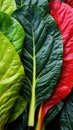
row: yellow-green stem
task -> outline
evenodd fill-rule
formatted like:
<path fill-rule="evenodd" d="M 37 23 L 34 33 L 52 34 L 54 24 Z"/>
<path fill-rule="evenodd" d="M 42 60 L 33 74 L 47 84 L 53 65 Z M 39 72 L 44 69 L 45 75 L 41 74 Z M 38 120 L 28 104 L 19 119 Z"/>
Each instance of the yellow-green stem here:
<path fill-rule="evenodd" d="M 28 122 L 28 126 L 34 126 L 35 110 L 35 95 L 36 81 L 36 60 L 35 51 L 35 47 L 34 34 L 32 32 L 33 38 L 33 75 L 32 86 L 31 90 L 32 89 L 31 95 L 31 99 L 29 113 Z"/>

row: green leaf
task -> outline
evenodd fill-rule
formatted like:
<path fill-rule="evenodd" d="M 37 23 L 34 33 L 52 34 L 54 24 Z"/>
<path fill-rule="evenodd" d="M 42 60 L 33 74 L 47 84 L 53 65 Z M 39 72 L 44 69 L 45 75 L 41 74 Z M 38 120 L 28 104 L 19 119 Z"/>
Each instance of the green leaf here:
<path fill-rule="evenodd" d="M 8 123 L 12 122 L 18 118 L 22 113 L 25 109 L 27 105 L 27 101 L 23 98 L 23 96 L 19 94 L 15 103 L 12 110 L 11 115 L 8 121 Z"/>
<path fill-rule="evenodd" d="M 59 77 L 62 64 L 62 58 L 63 48 L 61 35 L 59 30 L 54 20 L 50 15 L 46 13 L 46 11 L 39 7 L 31 5 L 27 6 L 24 6 L 16 11 L 15 11 L 13 15 L 22 25 L 23 26 L 26 33 L 26 37 L 24 43 L 25 41 L 23 52 L 22 61 L 24 65 L 25 69 L 26 76 L 24 80 L 24 85 L 22 91 L 22 93 L 30 103 L 29 118 L 30 118 L 28 122 L 30 122 L 31 126 L 35 123 L 31 123 L 34 117 L 35 110 L 38 105 L 46 99 L 50 97 L 55 87 L 57 81 Z"/>
<path fill-rule="evenodd" d="M 13 106 L 18 96 L 20 88 L 21 88 L 24 75 L 24 69 L 21 62 L 19 57 L 17 53 L 14 48 L 6 37 L 6 36 L 3 35 L 1 31 L 0 33 L 0 129 L 3 130 L 3 128 L 7 121 L 9 117 Z"/>
<path fill-rule="evenodd" d="M 44 121 L 46 126 L 47 125 L 49 124 L 47 123 L 50 123 L 54 117 L 58 115 L 58 114 L 61 110 L 63 107 L 64 103 L 62 102 L 59 103 L 52 108 L 48 111 Z"/>
<path fill-rule="evenodd" d="M 15 0 L 16 2 L 17 8 L 19 8 L 23 6 L 24 5 L 32 4 L 37 5 L 46 9 L 46 8 L 48 5 L 48 0 Z"/>
<path fill-rule="evenodd" d="M 73 89 L 72 92 L 65 102 L 65 106 L 63 107 L 63 111 L 61 112 L 60 123 L 60 130 L 73 130 Z"/>
<path fill-rule="evenodd" d="M 10 15 L 11 14 L 13 13 L 16 8 L 16 5 L 15 0 L 0 0 L 0 11 L 4 12 Z"/>
<path fill-rule="evenodd" d="M 25 35 L 24 31 L 22 27 L 17 20 L 2 12 L 0 12 L 0 30 L 5 36 L 6 34 L 6 36 L 14 46 L 17 52 L 20 54 L 22 53 L 23 42 Z"/>

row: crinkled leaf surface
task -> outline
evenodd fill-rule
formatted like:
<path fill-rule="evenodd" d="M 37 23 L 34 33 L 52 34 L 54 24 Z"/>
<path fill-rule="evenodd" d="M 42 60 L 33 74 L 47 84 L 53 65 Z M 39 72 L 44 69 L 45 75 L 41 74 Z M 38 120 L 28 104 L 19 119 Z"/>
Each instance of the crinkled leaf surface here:
<path fill-rule="evenodd" d="M 16 50 L 20 55 L 22 51 L 23 42 L 25 35 L 24 31 L 22 27 L 19 23 L 18 21 L 11 17 L 9 15 L 2 12 L 0 12 L 0 30 L 3 34 L 7 36 L 7 37 L 14 46 Z"/>
<path fill-rule="evenodd" d="M 46 9 L 46 8 L 48 4 L 48 0 L 15 0 L 16 2 L 17 8 L 22 7 L 24 5 L 32 4 L 37 5 Z"/>
<path fill-rule="evenodd" d="M 31 5 L 29 6 L 24 6 L 16 11 L 15 11 L 13 15 L 22 25 L 23 26 L 26 33 L 26 35 L 24 47 L 22 59 L 22 61 L 25 67 L 26 78 L 24 80 L 24 84 L 22 92 L 25 97 L 27 98 L 31 105 L 30 105 L 33 111 L 35 107 L 43 101 L 49 97 L 50 97 L 53 91 L 60 73 L 60 71 L 62 64 L 62 56 L 63 50 L 62 41 L 61 37 L 60 32 L 53 18 L 48 14 L 45 13 L 47 12 L 43 10 L 43 9 L 36 6 Z"/>
<path fill-rule="evenodd" d="M 10 15 L 11 14 L 13 13 L 16 8 L 16 5 L 15 0 L 0 0 L 0 11 L 4 12 Z"/>
<path fill-rule="evenodd" d="M 43 103 L 43 106 L 41 118 L 41 122 L 43 122 L 43 120 L 48 110 L 58 103 L 59 102 L 65 98 L 66 98 L 66 96 L 70 93 L 73 86 L 73 9 L 68 5 L 64 3 L 60 2 L 50 2 L 49 4 L 50 8 L 50 12 L 51 14 L 55 19 L 58 25 L 62 35 L 64 47 L 63 62 L 62 68 L 59 80 L 58 81 L 56 88 L 52 96 L 47 100 Z"/>
<path fill-rule="evenodd" d="M 20 116 L 21 114 L 25 109 L 27 105 L 27 102 L 21 94 L 19 94 L 15 103 L 12 109 L 11 115 L 8 121 L 8 123 L 12 122 Z"/>
<path fill-rule="evenodd" d="M 5 35 L 0 32 L 0 129 L 2 130 L 10 115 L 11 110 L 18 96 L 18 93 L 22 85 L 22 83 L 24 75 L 24 70 L 21 62 L 19 57 L 14 48 L 6 37 Z"/>
<path fill-rule="evenodd" d="M 65 103 L 65 105 L 61 114 L 60 121 L 60 130 L 73 130 L 73 90 L 72 92 L 68 98 Z"/>
<path fill-rule="evenodd" d="M 61 110 L 63 107 L 64 103 L 62 102 L 59 103 L 48 111 L 45 117 L 45 121 L 44 119 L 45 125 L 49 125 L 47 124 L 50 123 L 54 117 L 58 115 L 58 114 Z"/>

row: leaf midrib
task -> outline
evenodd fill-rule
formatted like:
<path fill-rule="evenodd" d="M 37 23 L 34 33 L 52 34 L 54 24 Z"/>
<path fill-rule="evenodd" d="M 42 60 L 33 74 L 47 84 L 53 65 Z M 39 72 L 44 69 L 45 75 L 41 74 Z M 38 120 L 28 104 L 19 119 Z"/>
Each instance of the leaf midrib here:
<path fill-rule="evenodd" d="M 34 126 L 34 120 L 35 114 L 36 100 L 35 90 L 36 86 L 36 58 L 35 45 L 35 41 L 33 29 L 32 30 L 32 35 L 33 49 L 33 75 L 31 89 L 31 99 L 29 113 L 28 122 L 28 126 Z"/>
<path fill-rule="evenodd" d="M 36 82 L 36 58 L 35 49 L 35 45 L 34 34 L 32 30 L 33 43 L 33 73 L 32 86 L 32 92 L 33 98 L 35 98 L 35 94 Z"/>

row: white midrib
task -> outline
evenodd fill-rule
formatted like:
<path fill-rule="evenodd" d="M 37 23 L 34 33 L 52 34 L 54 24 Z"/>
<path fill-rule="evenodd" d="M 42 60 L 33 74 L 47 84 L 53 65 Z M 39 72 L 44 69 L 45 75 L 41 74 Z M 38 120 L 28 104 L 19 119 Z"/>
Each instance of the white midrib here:
<path fill-rule="evenodd" d="M 31 90 L 32 89 L 31 93 L 32 91 L 31 95 L 31 99 L 29 113 L 28 122 L 28 126 L 34 126 L 35 110 L 35 95 L 36 81 L 36 61 L 35 48 L 34 34 L 32 31 L 33 43 L 33 75 Z"/>

